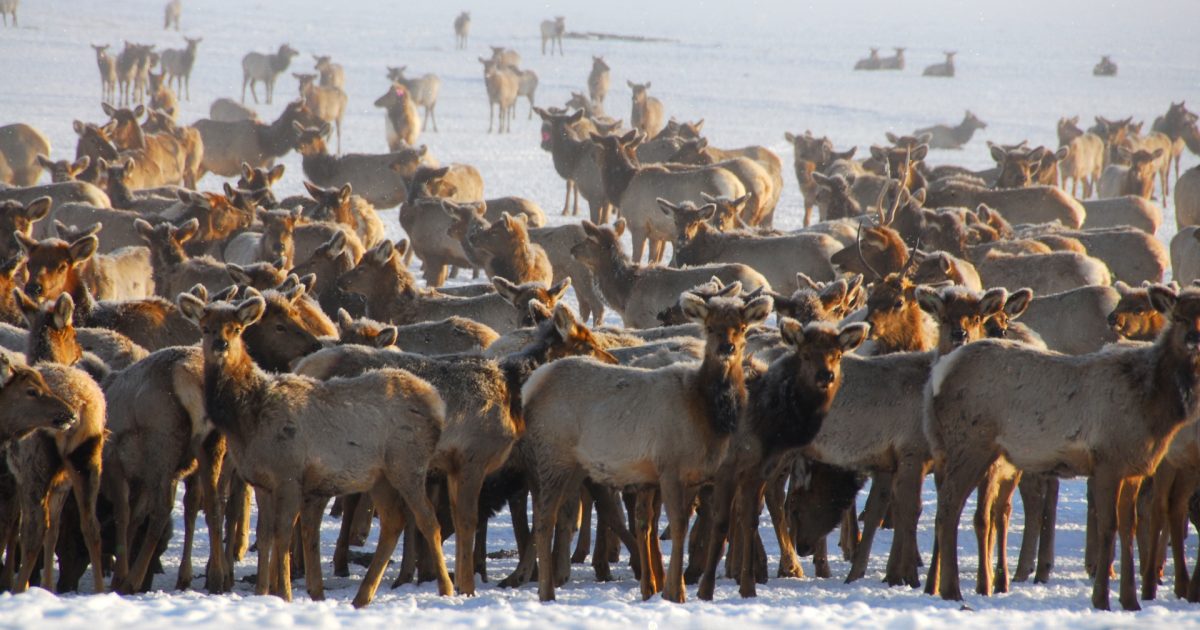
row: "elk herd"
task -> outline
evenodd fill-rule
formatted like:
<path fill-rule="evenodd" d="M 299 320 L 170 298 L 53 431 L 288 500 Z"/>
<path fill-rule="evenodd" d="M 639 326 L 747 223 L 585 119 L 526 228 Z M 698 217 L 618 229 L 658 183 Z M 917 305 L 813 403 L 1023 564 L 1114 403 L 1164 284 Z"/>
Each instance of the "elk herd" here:
<path fill-rule="evenodd" d="M 301 94 L 267 123 L 241 103 L 273 100 L 276 81 L 301 54 L 289 45 L 243 57 L 243 102 L 220 98 L 205 120 L 178 122 L 201 37 L 176 50 L 95 45 L 105 121 L 75 121 L 76 155 L 56 160 L 42 132 L 18 122 L 0 132 L 0 553 L 0 589 L 74 591 L 90 565 L 93 591 L 148 591 L 172 532 L 176 487 L 183 482 L 183 547 L 176 588 L 192 588 L 195 523 L 202 510 L 209 540 L 204 589 L 226 594 L 251 545 L 250 497 L 256 500 L 257 593 L 290 598 L 295 577 L 314 601 L 325 597 L 319 529 L 329 506 L 341 520 L 332 572 L 349 576 L 350 547 L 362 546 L 377 515 L 379 540 L 353 604 L 370 604 L 402 536 L 403 559 L 391 585 L 433 580 L 439 594 L 473 595 L 487 572 L 487 521 L 508 507 L 520 562 L 500 586 L 536 584 L 540 600 L 550 600 L 589 557 L 597 580 L 613 580 L 612 564 L 624 554 L 644 596 L 683 602 L 689 583 L 713 600 L 720 566 L 746 598 L 769 576 L 758 516 L 766 504 L 780 552 L 778 577 L 803 577 L 800 557 L 811 555 L 816 577 L 831 578 L 827 538 L 836 527 L 850 582 L 866 577 L 878 529 L 893 529 L 883 581 L 961 600 L 957 531 L 967 497 L 977 489 L 978 594 L 1005 592 L 1014 580 L 1051 581 L 1059 477 L 1089 478 L 1087 571 L 1094 577 L 1093 606 L 1108 609 L 1110 571 L 1119 559 L 1119 603 L 1130 610 L 1162 584 L 1195 603 L 1200 588 L 1183 552 L 1191 500 L 1200 483 L 1200 166 L 1179 172 L 1182 152 L 1200 153 L 1197 116 L 1180 101 L 1151 123 L 1098 116 L 1086 130 L 1077 115 L 1058 120 L 1058 144 L 988 142 L 995 167 L 979 171 L 932 161 L 932 150 L 961 147 L 987 125 L 968 110 L 961 123 L 887 135 L 864 155 L 810 131 L 785 133 L 803 203 L 802 229 L 777 229 L 786 177 L 781 157 L 764 145 L 719 148 L 703 134 L 704 120 L 678 122 L 645 83 L 633 82 L 629 127 L 604 113 L 614 64 L 594 55 L 584 90 L 563 107 L 534 105 L 538 78 L 506 47 L 478 60 L 500 131 L 508 131 L 521 95 L 541 121 L 541 147 L 567 188 L 559 218 L 522 197 L 487 195 L 477 167 L 437 158 L 416 139 L 435 117 L 440 78 L 391 66 L 383 97 L 389 153 L 340 154 L 346 73 L 328 54 L 313 54 L 313 72 L 294 73 Z M 923 559 L 917 537 L 923 483 L 930 472 L 937 484 L 936 545 Z M 1005 542 L 1017 489 L 1026 515 L 1019 559 L 1010 578 Z M 294 150 L 301 155 L 304 190 L 276 190 L 286 170 L 275 161 Z M 564 17 L 541 22 L 542 50 L 562 53 Z M 1171 193 L 1179 232 L 1167 249 L 1155 238 Z M 904 69 L 904 50 L 863 59 L 855 69 Z M 453 20 L 457 50 L 467 48 L 472 16 L 465 11 Z M 954 52 L 924 74 L 954 76 Z M 164 22 L 178 31 L 182 5 L 172 0 Z M 664 566 L 658 529 L 663 511 L 670 554 Z M 453 535 L 456 555 L 448 568 L 441 547 Z M 388 239 L 384 217 L 406 236 Z"/>

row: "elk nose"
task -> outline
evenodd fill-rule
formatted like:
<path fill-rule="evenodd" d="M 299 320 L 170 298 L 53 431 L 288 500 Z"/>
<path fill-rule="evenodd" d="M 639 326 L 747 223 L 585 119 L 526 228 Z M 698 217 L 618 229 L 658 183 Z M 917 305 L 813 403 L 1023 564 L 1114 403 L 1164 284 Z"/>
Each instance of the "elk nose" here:
<path fill-rule="evenodd" d="M 228 350 L 229 345 L 227 341 L 223 339 L 214 339 L 212 343 L 212 348 L 214 351 L 221 352 Z"/>
<path fill-rule="evenodd" d="M 824 388 L 829 386 L 835 381 L 835 376 L 832 371 L 821 367 L 816 374 L 816 381 L 818 385 Z"/>
<path fill-rule="evenodd" d="M 968 336 L 967 331 L 964 329 L 955 328 L 950 331 L 950 339 L 956 343 L 962 343 L 966 341 Z"/>
<path fill-rule="evenodd" d="M 718 353 L 723 356 L 729 356 L 734 353 L 735 347 L 733 343 L 727 342 L 723 342 L 718 345 Z"/>
<path fill-rule="evenodd" d="M 1107 321 L 1109 325 L 1114 327 L 1118 325 L 1118 320 L 1117 315 L 1114 311 L 1113 313 L 1108 314 Z"/>
<path fill-rule="evenodd" d="M 1193 330 L 1186 333 L 1185 338 L 1186 343 L 1195 345 L 1200 343 L 1200 331 Z"/>
<path fill-rule="evenodd" d="M 25 287 L 25 293 L 31 297 L 35 298 L 41 295 L 43 291 L 43 288 L 41 284 L 36 282 L 28 282 Z"/>

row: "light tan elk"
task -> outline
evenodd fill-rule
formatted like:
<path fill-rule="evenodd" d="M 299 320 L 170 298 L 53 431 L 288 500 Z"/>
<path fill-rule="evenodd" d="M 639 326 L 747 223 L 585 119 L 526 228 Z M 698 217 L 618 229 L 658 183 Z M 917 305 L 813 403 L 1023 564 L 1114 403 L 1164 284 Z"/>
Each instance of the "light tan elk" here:
<path fill-rule="evenodd" d="M 562 46 L 562 39 L 565 32 L 565 18 L 560 15 L 552 19 L 543 20 L 540 25 L 542 54 L 546 55 L 546 44 L 550 43 L 550 54 L 554 55 L 555 45 L 557 45 L 560 56 L 564 54 Z"/>
<path fill-rule="evenodd" d="M 602 56 L 593 56 L 593 64 L 587 80 L 589 98 L 593 106 L 602 109 L 604 101 L 610 88 L 610 68 Z"/>
<path fill-rule="evenodd" d="M 10 15 L 12 18 L 12 25 L 14 28 L 18 26 L 17 19 L 17 11 L 19 3 L 19 0 L 5 0 L 3 4 L 0 4 L 0 14 L 3 18 L 4 26 L 9 26 L 8 22 Z"/>
<path fill-rule="evenodd" d="M 641 520 L 636 534 L 641 570 L 641 594 L 645 600 L 661 589 L 665 600 L 683 602 L 683 554 L 691 502 L 699 485 L 711 479 L 723 459 L 747 398 L 741 362 L 746 328 L 765 320 L 771 311 L 771 299 L 763 295 L 747 303 L 738 298 L 684 297 L 686 314 L 707 330 L 704 362 L 651 370 L 602 365 L 586 359 L 563 359 L 536 370 L 523 387 L 522 398 L 527 427 L 522 449 L 534 466 L 537 482 L 534 521 L 539 570 L 539 599 L 552 600 L 557 583 L 568 576 L 556 576 L 551 539 L 563 497 L 576 495 L 585 475 L 605 485 L 657 484 L 670 522 L 672 553 L 665 583 L 657 583 L 649 551 L 650 523 Z M 620 436 L 673 436 L 668 440 L 649 440 L 635 444 Z M 619 384 L 626 395 L 619 398 L 596 395 Z M 660 411 L 639 408 L 652 398 Z M 593 402 L 580 401 L 581 394 Z"/>
<path fill-rule="evenodd" d="M 248 53 L 242 58 L 243 77 L 241 102 L 245 104 L 245 93 L 248 85 L 255 103 L 259 102 L 256 90 L 256 84 L 262 82 L 265 86 L 265 101 L 268 105 L 272 102 L 275 82 L 278 76 L 287 70 L 292 58 L 300 53 L 283 43 L 275 54 L 266 54 L 255 52 Z"/>
<path fill-rule="evenodd" d="M 150 254 L 148 249 L 143 247 L 125 247 L 108 254 L 95 254 L 80 267 L 80 277 L 98 299 L 109 300 L 140 299 L 154 296 L 154 291 Z M 66 243 L 73 243 L 81 239 L 101 232 L 103 226 L 98 223 L 79 229 L 64 224 L 56 220 L 54 226 L 57 237 Z"/>
<path fill-rule="evenodd" d="M 410 97 L 414 104 L 425 109 L 421 127 L 422 132 L 431 122 L 434 132 L 438 132 L 436 117 L 436 107 L 441 85 L 441 80 L 436 74 L 428 73 L 416 78 L 406 78 L 405 73 L 407 66 L 388 67 L 388 78 L 394 83 L 398 83 L 406 88 Z"/>
<path fill-rule="evenodd" d="M 169 85 L 172 81 L 176 83 L 176 92 L 182 95 L 186 95 L 186 99 L 190 101 L 190 77 L 195 62 L 198 45 L 203 39 L 184 37 L 188 45 L 183 49 L 167 49 L 162 52 L 161 61 L 162 70 Z"/>
<path fill-rule="evenodd" d="M 305 181 L 305 189 L 316 203 L 304 209 L 304 216 L 311 221 L 330 222 L 346 227 L 354 232 L 364 248 L 372 247 L 385 238 L 385 228 L 372 204 L 356 193 L 349 182 L 339 187 L 324 188 Z M 302 236 L 305 229 L 301 224 L 300 229 Z M 306 249 L 311 251 L 311 242 Z"/>
<path fill-rule="evenodd" d="M 345 85 L 345 75 L 343 65 L 332 62 L 332 57 L 328 55 L 315 55 L 314 53 L 313 58 L 315 62 L 314 69 L 319 73 L 319 85 L 325 87 L 335 87 L 339 89 L 344 89 Z"/>
<path fill-rule="evenodd" d="M 50 173 L 52 182 L 59 183 L 73 181 L 91 165 L 91 158 L 85 155 L 75 161 L 63 160 L 53 161 L 44 156 L 39 155 L 38 160 L 42 167 Z"/>
<path fill-rule="evenodd" d="M 625 219 L 620 219 L 612 226 L 596 226 L 586 221 L 582 224 L 587 238 L 572 249 L 572 255 L 590 269 L 604 301 L 620 314 L 627 328 L 650 328 L 658 325 L 657 313 L 673 304 L 681 293 L 715 276 L 725 283 L 741 282 L 747 289 L 770 288 L 769 282 L 757 271 L 741 263 L 717 264 L 681 269 L 637 264 L 630 260 L 619 240 L 625 230 Z"/>
<path fill-rule="evenodd" d="M 41 175 L 42 167 L 37 158 L 38 155 L 50 156 L 50 142 L 40 131 L 26 124 L 18 123 L 9 125 L 0 126 L 0 183 L 21 187 L 32 186 L 36 184 Z"/>
<path fill-rule="evenodd" d="M 484 79 L 489 103 L 489 126 L 488 133 L 492 133 L 493 125 L 493 108 L 497 111 L 496 116 L 498 120 L 497 133 L 503 133 L 510 130 L 511 121 L 514 116 L 516 100 L 520 85 L 520 77 L 518 73 L 507 66 L 499 64 L 493 59 L 485 59 L 481 57 L 479 61 L 483 64 Z"/>
<path fill-rule="evenodd" d="M 499 221 L 494 222 L 486 229 L 468 236 L 471 245 L 483 255 L 485 268 L 491 278 L 501 277 L 516 283 L 539 282 L 549 285 L 553 279 L 553 270 L 546 252 L 541 246 L 530 242 L 526 217 L 522 215 L 514 217 L 504 212 Z"/>
<path fill-rule="evenodd" d="M 994 190 L 960 179 L 945 179 L 932 182 L 927 190 L 925 204 L 929 207 L 964 207 L 973 208 L 983 204 L 994 210 L 1010 223 L 1049 223 L 1057 220 L 1067 227 L 1078 228 L 1082 226 L 1086 217 L 1086 211 L 1079 202 L 1057 188 L 1045 186 L 1034 186 L 1017 189 Z"/>
<path fill-rule="evenodd" d="M 457 49 L 465 49 L 468 42 L 471 20 L 469 11 L 463 11 L 454 19 L 454 26 Z"/>
<path fill-rule="evenodd" d="M 957 126 L 939 125 L 915 130 L 914 135 L 919 136 L 927 133 L 933 135 L 928 143 L 931 149 L 959 149 L 968 142 L 977 130 L 984 129 L 988 126 L 968 110 L 964 115 L 963 119 Z"/>
<path fill-rule="evenodd" d="M 141 167 L 143 174 L 137 187 L 147 188 L 169 184 L 175 185 L 184 184 L 194 187 L 195 182 L 184 181 L 194 177 L 187 171 L 189 152 L 179 138 L 169 133 L 147 133 L 141 128 L 139 121 L 147 110 L 140 104 L 133 109 L 118 109 L 102 103 L 103 110 L 112 120 L 112 140 L 118 149 L 128 152 Z"/>
<path fill-rule="evenodd" d="M 230 441 L 230 449 L 240 475 L 256 488 L 259 499 L 260 538 L 258 594 L 275 593 L 290 601 L 290 555 L 295 520 L 300 517 L 304 548 L 307 589 L 314 600 L 324 596 L 317 539 L 321 514 L 330 495 L 369 491 L 381 518 L 381 540 L 374 559 L 353 603 L 358 608 L 370 603 L 400 534 L 406 514 L 411 515 L 426 538 L 437 576 L 440 595 L 454 592 L 441 553 L 441 535 L 434 511 L 425 495 L 424 486 L 430 457 L 445 425 L 445 404 L 430 384 L 406 372 L 382 370 L 351 379 L 340 379 L 323 383 L 299 376 L 267 374 L 254 365 L 247 353 L 241 332 L 261 318 L 266 304 L 258 297 L 235 304 L 206 304 L 187 293 L 179 297 L 180 309 L 203 330 L 206 400 L 212 422 Z M 328 419 L 337 418 L 337 433 L 363 435 L 358 447 L 335 446 L 345 440 L 330 440 Z M 324 472 L 297 477 L 293 471 L 310 468 L 319 461 Z M 295 436 L 282 449 L 275 436 L 285 430 Z"/>
<path fill-rule="evenodd" d="M 299 95 L 306 105 L 319 120 L 335 125 L 337 142 L 337 152 L 341 154 L 341 134 L 342 120 L 345 114 L 348 97 L 341 88 L 333 86 L 322 86 L 317 81 L 317 75 L 309 73 L 292 73 L 299 82 Z"/>
<path fill-rule="evenodd" d="M 117 69 L 115 60 L 107 51 L 111 46 L 107 45 L 100 46 L 92 44 L 91 47 L 94 49 L 101 82 L 102 92 L 102 101 L 108 102 L 112 102 L 116 100 Z"/>
<path fill-rule="evenodd" d="M 258 116 L 255 111 L 231 99 L 222 97 L 214 100 L 210 107 L 210 119 L 218 121 L 229 122 L 235 122 L 244 120 L 258 122 Z"/>
<path fill-rule="evenodd" d="M 1121 565 L 1120 602 L 1125 609 L 1138 610 L 1132 551 L 1136 498 L 1143 479 L 1156 469 L 1176 431 L 1199 416 L 1195 401 L 1197 350 L 1200 333 L 1200 290 L 1187 289 L 1178 294 L 1164 286 L 1149 289 L 1153 308 L 1169 316 L 1170 323 L 1154 344 L 1073 357 L 1048 353 L 1003 342 L 983 342 L 962 348 L 938 366 L 926 389 L 926 432 L 944 476 L 938 491 L 937 535 L 941 561 L 931 579 L 944 599 L 962 599 L 958 583 L 957 524 L 967 495 L 990 465 L 1000 457 L 1026 473 L 1078 474 L 1091 476 L 1099 533 L 1097 567 L 1112 565 L 1114 534 L 1119 532 Z M 1097 570 L 1091 603 L 1097 608 L 1109 609 L 1109 571 Z M 1106 404 L 1081 410 L 1076 393 L 1097 388 Z M 1070 391 L 1045 387 L 1051 383 L 1075 382 Z M 1083 436 L 1081 440 L 1065 442 L 1063 436 Z M 964 431 L 967 416 L 972 430 Z"/>
<path fill-rule="evenodd" d="M 278 119 L 269 124 L 251 120 L 227 121 L 204 119 L 197 121 L 194 126 L 200 132 L 205 148 L 203 166 L 198 177 L 209 171 L 224 177 L 234 177 L 240 174 L 242 162 L 254 167 L 269 167 L 278 159 L 293 149 L 297 138 L 296 123 L 306 126 L 319 126 L 320 122 L 305 105 L 303 101 L 293 101 L 286 106 Z"/>
<path fill-rule="evenodd" d="M 905 60 L 904 53 L 907 48 L 901 47 L 897 47 L 893 49 L 895 52 L 894 56 L 879 58 L 879 70 L 903 70 L 905 66 Z"/>
<path fill-rule="evenodd" d="M 406 183 L 399 171 L 407 164 L 419 159 L 424 153 L 424 147 L 383 154 L 360 154 L 356 153 L 334 156 L 329 154 L 324 139 L 329 126 L 323 122 L 320 127 L 302 127 L 297 123 L 295 127 L 297 137 L 296 146 L 302 157 L 302 166 L 306 177 L 316 186 L 338 188 L 349 186 L 364 201 L 372 206 L 371 214 L 375 214 L 373 207 L 385 208 L 394 207 L 406 199 Z"/>
<path fill-rule="evenodd" d="M 647 94 L 652 82 L 637 84 L 627 80 L 627 85 L 632 91 L 632 109 L 630 123 L 632 127 L 645 133 L 648 138 L 654 138 L 663 129 L 663 106 L 660 100 Z"/>
<path fill-rule="evenodd" d="M 729 172 L 739 179 L 745 189 L 748 196 L 741 208 L 741 217 L 747 225 L 770 227 L 773 223 L 773 215 L 779 194 L 776 187 L 778 179 L 781 185 L 781 178 L 771 174 L 766 168 L 751 158 L 729 152 L 710 151 L 707 139 L 700 139 L 684 141 L 677 153 L 667 160 L 672 163 L 691 165 L 717 166 Z"/>
<path fill-rule="evenodd" d="M 674 171 L 662 165 L 641 166 L 629 154 L 644 138 L 635 130 L 621 137 L 592 135 L 591 139 L 600 149 L 601 173 L 608 199 L 619 209 L 630 229 L 633 245 L 633 262 L 640 262 L 643 252 L 649 242 L 648 261 L 657 262 L 662 260 L 666 243 L 674 237 L 674 222 L 662 212 L 656 199 L 664 198 L 674 203 L 686 201 L 700 203 L 705 193 L 715 198 L 739 199 L 746 191 L 740 180 L 730 172 L 716 165 L 685 171 Z"/>

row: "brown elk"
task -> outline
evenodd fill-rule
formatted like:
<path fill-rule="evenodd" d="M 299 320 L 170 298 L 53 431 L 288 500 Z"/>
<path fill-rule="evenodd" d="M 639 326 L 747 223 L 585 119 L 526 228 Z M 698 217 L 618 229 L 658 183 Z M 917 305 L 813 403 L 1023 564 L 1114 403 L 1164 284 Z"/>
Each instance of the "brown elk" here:
<path fill-rule="evenodd" d="M 197 178 L 210 171 L 225 178 L 239 175 L 243 162 L 253 167 L 267 167 L 294 148 L 297 137 L 294 123 L 307 126 L 320 125 L 320 120 L 299 100 L 288 104 L 278 118 L 269 124 L 253 120 L 224 121 L 207 119 L 198 120 L 193 126 L 200 132 L 205 149 L 202 167 Z"/>
<path fill-rule="evenodd" d="M 417 78 L 409 78 L 405 77 L 406 66 L 388 67 L 388 79 L 406 88 L 410 99 L 416 106 L 423 108 L 424 114 L 421 126 L 423 132 L 432 121 L 433 131 L 437 133 L 436 107 L 441 85 L 441 80 L 436 74 L 428 73 Z M 389 127 L 389 144 L 392 140 L 391 131 Z M 389 125 L 392 120 L 389 116 Z"/>
<path fill-rule="evenodd" d="M 985 123 L 968 110 L 964 115 L 963 119 L 957 126 L 940 125 L 919 129 L 913 133 L 918 136 L 928 133 L 933 135 L 929 143 L 930 148 L 941 149 L 959 149 L 970 140 L 976 131 L 988 127 Z"/>
<path fill-rule="evenodd" d="M 645 133 L 648 138 L 655 138 L 663 128 L 663 106 L 660 100 L 647 94 L 652 83 L 637 84 L 627 80 L 627 85 L 632 91 L 632 111 L 630 121 L 632 127 Z"/>
<path fill-rule="evenodd" d="M 468 236 L 469 241 L 475 250 L 479 251 L 483 256 L 485 269 L 490 277 L 503 277 L 519 284 L 530 282 L 541 282 L 548 285 L 553 279 L 553 269 L 545 250 L 540 246 L 530 242 L 526 217 L 522 215 L 514 217 L 504 212 L 499 221 L 495 222 L 488 228 Z"/>
<path fill-rule="evenodd" d="M 117 81 L 117 72 L 115 60 L 106 50 L 110 47 L 108 44 L 101 46 L 93 44 L 90 46 L 94 49 L 96 56 L 96 61 L 100 75 L 102 90 L 102 101 L 111 102 L 115 101 L 116 97 L 115 93 Z"/>
<path fill-rule="evenodd" d="M 243 77 L 241 102 L 245 104 L 245 92 L 248 84 L 255 103 L 259 103 L 255 87 L 258 82 L 264 82 L 266 91 L 265 96 L 267 105 L 272 102 L 275 81 L 280 74 L 287 70 L 292 58 L 300 54 L 287 44 L 282 44 L 275 54 L 266 54 L 255 52 L 248 53 L 242 58 Z"/>
<path fill-rule="evenodd" d="M 469 11 L 463 11 L 454 19 L 454 26 L 456 41 L 456 49 L 465 49 L 468 42 L 471 20 Z"/>
<path fill-rule="evenodd" d="M 499 121 L 497 132 L 504 133 L 511 130 L 511 121 L 515 114 L 515 105 L 520 85 L 520 75 L 508 66 L 500 64 L 493 59 L 485 59 L 481 57 L 479 61 L 483 64 L 484 79 L 489 103 L 489 126 L 488 133 L 492 133 L 493 125 L 493 106 L 497 111 L 497 117 Z"/>
<path fill-rule="evenodd" d="M 336 127 L 337 153 L 341 154 L 341 134 L 342 122 L 346 109 L 348 98 L 344 91 L 339 87 L 322 85 L 317 83 L 317 75 L 309 73 L 292 73 L 299 82 L 299 94 L 305 104 L 319 120 L 332 124 Z"/>
<path fill-rule="evenodd" d="M 1116 152 L 1120 157 L 1129 162 L 1128 166 L 1111 164 L 1105 168 L 1100 178 L 1098 188 L 1100 197 L 1117 197 L 1127 195 L 1132 195 L 1148 199 L 1152 198 L 1155 185 L 1155 176 L 1159 169 L 1157 162 L 1164 154 L 1163 148 L 1157 148 L 1152 152 L 1144 150 L 1131 151 L 1121 146 Z"/>
<path fill-rule="evenodd" d="M 41 155 L 50 155 L 50 143 L 43 133 L 27 124 L 18 123 L 9 125 L 0 126 L 0 182 L 14 186 L 23 187 L 35 185 L 40 177 L 42 166 L 37 158 Z"/>
<path fill-rule="evenodd" d="M 546 55 L 546 46 L 549 41 L 551 57 L 554 53 L 555 45 L 557 45 L 560 56 L 564 54 L 562 47 L 562 39 L 565 32 L 565 18 L 560 15 L 551 20 L 543 20 L 540 25 L 542 48 L 542 54 Z"/>
<path fill-rule="evenodd" d="M 297 135 L 296 148 L 302 156 L 302 166 L 306 177 L 317 186 L 334 187 L 350 186 L 360 197 L 360 202 L 365 201 L 373 206 L 370 210 L 374 214 L 374 207 L 385 208 L 393 207 L 407 199 L 406 182 L 399 171 L 421 159 L 426 153 L 425 145 L 415 148 L 403 148 L 395 152 L 380 154 L 348 154 L 336 156 L 329 154 L 324 139 L 328 131 L 328 124 L 323 124 L 318 127 L 303 127 L 297 123 L 295 129 Z"/>

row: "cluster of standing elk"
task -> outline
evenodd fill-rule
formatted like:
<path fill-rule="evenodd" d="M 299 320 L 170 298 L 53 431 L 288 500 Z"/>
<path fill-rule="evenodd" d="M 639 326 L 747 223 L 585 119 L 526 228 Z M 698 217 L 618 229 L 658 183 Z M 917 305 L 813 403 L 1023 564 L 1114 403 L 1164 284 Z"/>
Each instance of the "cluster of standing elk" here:
<path fill-rule="evenodd" d="M 540 599 L 549 600 L 589 556 L 597 580 L 608 580 L 623 548 L 643 596 L 684 602 L 687 583 L 712 600 L 720 565 L 747 598 L 767 579 L 767 559 L 757 524 L 764 502 L 779 542 L 779 577 L 802 577 L 800 556 L 811 555 L 816 576 L 831 577 L 826 538 L 837 527 L 850 582 L 866 576 L 874 536 L 885 523 L 894 530 L 884 581 L 919 588 L 948 599 L 961 599 L 957 534 L 966 499 L 977 489 L 978 593 L 1005 592 L 1010 586 L 1006 539 L 1016 491 L 1027 515 L 1013 580 L 1051 580 L 1059 477 L 1086 476 L 1090 490 L 1087 559 L 1096 608 L 1109 608 L 1109 573 L 1119 557 L 1119 601 L 1128 610 L 1156 594 L 1170 545 L 1175 595 L 1200 602 L 1184 553 L 1189 501 L 1200 485 L 1200 226 L 1200 166 L 1180 173 L 1182 152 L 1200 153 L 1197 116 L 1180 101 L 1151 123 L 1098 116 L 1085 131 L 1078 116 L 1058 120 L 1058 145 L 987 143 L 996 167 L 980 171 L 927 163 L 933 149 L 960 147 L 986 125 L 968 111 L 962 123 L 887 135 L 864 156 L 810 131 L 786 134 L 803 203 L 803 229 L 775 229 L 786 165 L 765 145 L 717 148 L 696 121 L 668 119 L 649 82 L 633 83 L 629 126 L 604 114 L 612 68 L 596 55 L 585 85 L 565 107 L 535 107 L 536 76 L 510 48 L 480 58 L 489 102 L 506 132 L 521 95 L 541 120 L 540 146 L 567 187 L 561 214 L 577 216 L 582 195 L 589 218 L 555 222 L 530 198 L 487 195 L 477 167 L 436 159 L 417 135 L 435 120 L 440 79 L 387 67 L 387 90 L 374 104 L 386 112 L 388 153 L 340 155 L 341 121 L 347 107 L 343 67 L 321 53 L 278 119 L 264 123 L 242 103 L 263 84 L 266 103 L 298 52 L 287 44 L 243 58 L 243 101 L 217 99 L 208 117 L 185 126 L 175 118 L 202 39 L 181 49 L 93 46 L 101 76 L 104 120 L 75 123 L 76 157 L 54 160 L 44 135 L 26 124 L 0 127 L 0 332 L 0 589 L 75 591 L 91 566 L 92 591 L 148 591 L 171 532 L 176 485 L 183 482 L 183 547 L 176 588 L 192 587 L 195 523 L 202 510 L 210 542 L 204 588 L 227 593 L 250 547 L 250 498 L 257 500 L 257 592 L 290 599 L 295 576 L 314 600 L 324 598 L 319 528 L 330 503 L 342 522 L 333 559 L 334 575 L 349 576 L 350 547 L 362 546 L 377 515 L 379 540 L 353 604 L 370 604 L 403 534 L 403 559 L 392 585 L 434 580 L 441 595 L 476 593 L 476 575 L 487 582 L 487 521 L 509 508 L 520 562 L 499 584 L 516 588 L 536 580 Z M 922 484 L 931 471 L 937 480 L 936 546 L 924 560 L 917 545 Z M 274 161 L 295 149 L 301 156 L 304 190 L 276 191 L 285 169 Z M 1179 232 L 1167 250 L 1155 237 L 1172 183 Z M 562 51 L 563 17 L 541 23 L 542 45 Z M 903 48 L 892 58 L 859 61 L 867 69 L 904 68 Z M 386 239 L 382 212 L 396 212 L 405 239 Z M 454 19 L 456 48 L 466 49 L 472 16 Z M 663 510 L 671 552 L 664 568 L 658 529 Z M 954 52 L 925 73 L 952 77 Z M 445 287 L 447 279 L 467 272 L 488 281 Z M 441 548 L 456 536 L 453 580 Z M 181 3 L 168 4 L 165 25 L 179 27 Z M 208 172 L 229 179 L 218 188 L 199 185 Z M 856 498 L 871 478 L 861 516 Z M 608 308 L 623 325 L 602 325 Z"/>

